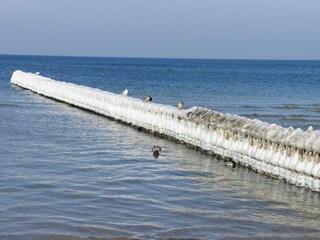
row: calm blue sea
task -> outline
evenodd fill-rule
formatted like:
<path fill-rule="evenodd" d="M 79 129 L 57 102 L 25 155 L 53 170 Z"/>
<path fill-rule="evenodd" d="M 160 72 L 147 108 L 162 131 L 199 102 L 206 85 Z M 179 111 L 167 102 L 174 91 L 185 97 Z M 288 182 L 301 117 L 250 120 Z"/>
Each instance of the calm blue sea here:
<path fill-rule="evenodd" d="M 155 102 L 176 105 L 179 100 L 183 100 L 186 107 L 201 106 L 227 113 L 232 113 L 286 126 L 305 128 L 311 125 L 316 129 L 320 129 L 320 61 L 207 60 L 175 59 L 101 58 L 75 57 L 17 56 L 0 55 L 0 239 L 66 239 L 107 238 L 173 239 L 178 238 L 209 239 L 285 238 L 290 239 L 319 238 L 320 194 L 273 179 L 240 167 L 233 170 L 224 166 L 223 162 L 183 145 L 153 136 L 95 114 L 35 94 L 10 84 L 11 74 L 18 69 L 29 72 L 39 72 L 44 76 L 119 93 L 128 88 L 130 96 L 141 98 L 150 94 Z M 163 151 L 158 159 L 153 158 L 151 148 L 155 145 L 162 146 Z"/>

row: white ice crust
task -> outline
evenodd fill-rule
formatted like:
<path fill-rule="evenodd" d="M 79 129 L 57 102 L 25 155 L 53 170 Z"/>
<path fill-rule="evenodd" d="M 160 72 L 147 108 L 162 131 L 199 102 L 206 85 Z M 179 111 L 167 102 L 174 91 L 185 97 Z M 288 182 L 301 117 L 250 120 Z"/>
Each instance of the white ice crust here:
<path fill-rule="evenodd" d="M 11 83 L 30 90 L 39 94 L 71 104 L 145 129 L 164 134 L 214 153 L 226 158 L 231 158 L 235 161 L 254 170 L 280 179 L 284 179 L 290 183 L 320 192 L 320 131 L 311 129 L 307 131 L 291 128 L 284 128 L 275 124 L 269 124 L 256 119 L 252 120 L 235 115 L 225 114 L 204 108 L 196 107 L 186 110 L 182 110 L 175 107 L 149 102 L 143 102 L 142 100 L 93 88 L 55 80 L 31 73 L 27 73 L 17 70 L 12 74 Z"/>

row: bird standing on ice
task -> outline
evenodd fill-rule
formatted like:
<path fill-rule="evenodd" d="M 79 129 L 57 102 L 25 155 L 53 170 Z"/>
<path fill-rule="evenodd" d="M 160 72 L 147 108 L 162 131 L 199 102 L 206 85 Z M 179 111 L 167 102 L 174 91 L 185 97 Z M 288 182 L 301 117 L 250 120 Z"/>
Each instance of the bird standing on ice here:
<path fill-rule="evenodd" d="M 126 88 L 122 93 L 122 95 L 128 95 L 128 90 Z"/>
<path fill-rule="evenodd" d="M 150 96 L 145 96 L 143 99 L 144 102 L 151 102 L 152 101 L 152 97 Z"/>
<path fill-rule="evenodd" d="M 40 75 L 40 72 L 35 72 L 35 75 Z"/>
<path fill-rule="evenodd" d="M 178 103 L 178 108 L 181 109 L 183 108 L 183 101 L 181 99 Z"/>

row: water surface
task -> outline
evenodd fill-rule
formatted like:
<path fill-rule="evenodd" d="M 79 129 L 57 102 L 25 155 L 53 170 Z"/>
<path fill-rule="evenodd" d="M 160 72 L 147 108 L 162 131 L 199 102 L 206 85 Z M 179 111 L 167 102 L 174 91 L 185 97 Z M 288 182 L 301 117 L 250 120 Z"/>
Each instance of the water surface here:
<path fill-rule="evenodd" d="M 187 106 L 203 106 L 224 112 L 235 113 L 282 125 L 306 128 L 310 125 L 319 130 L 320 112 L 320 100 L 317 91 L 320 86 L 320 61 L 247 61 L 223 60 L 144 59 L 88 58 L 12 56 L 0 56 L 0 224 L 0 239 L 44 239 L 127 238 L 159 239 L 164 238 L 226 239 L 233 238 L 315 238 L 319 237 L 320 194 L 257 174 L 243 167 L 232 169 L 225 167 L 222 161 L 180 144 L 145 133 L 99 115 L 37 95 L 10 84 L 11 73 L 17 69 L 40 73 L 45 76 L 120 93 L 127 87 L 131 96 L 140 97 L 151 94 L 156 102 L 174 105 L 182 98 Z M 155 145 L 163 146 L 163 151 L 158 159 L 153 158 L 151 148 Z"/>

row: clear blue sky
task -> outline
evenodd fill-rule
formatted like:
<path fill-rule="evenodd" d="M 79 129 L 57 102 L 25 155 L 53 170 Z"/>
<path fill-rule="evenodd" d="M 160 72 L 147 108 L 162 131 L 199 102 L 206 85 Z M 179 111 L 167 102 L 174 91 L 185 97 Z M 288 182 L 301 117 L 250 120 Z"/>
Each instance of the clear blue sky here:
<path fill-rule="evenodd" d="M 154 57 L 255 59 L 320 59 L 320 0 L 0 0 L 0 54 L 62 55 L 83 56 Z"/>

